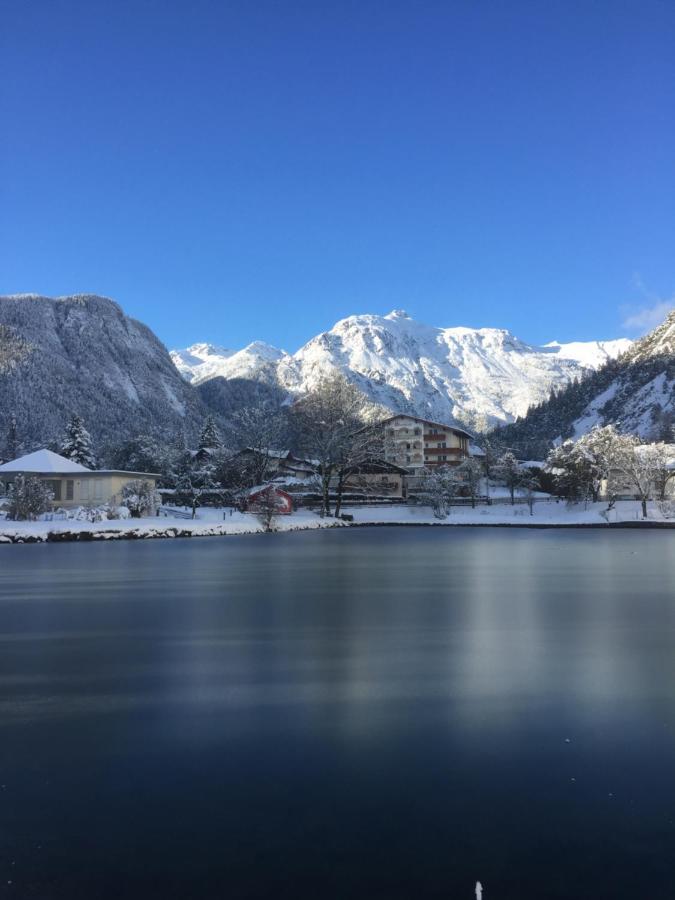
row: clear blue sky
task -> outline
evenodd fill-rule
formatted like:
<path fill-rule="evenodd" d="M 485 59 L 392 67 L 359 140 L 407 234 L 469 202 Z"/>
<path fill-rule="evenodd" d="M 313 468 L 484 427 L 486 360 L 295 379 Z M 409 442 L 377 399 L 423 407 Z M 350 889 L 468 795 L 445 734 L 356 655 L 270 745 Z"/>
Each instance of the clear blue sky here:
<path fill-rule="evenodd" d="M 0 292 L 99 293 L 113 297 L 175 347 L 206 339 L 236 348 L 258 337 L 292 350 L 345 315 L 402 308 L 433 325 L 505 326 L 530 342 L 620 336 L 626 316 L 668 301 L 675 292 L 675 4 L 670 0 L 551 2 L 330 0 L 274 2 L 0 0 Z"/>

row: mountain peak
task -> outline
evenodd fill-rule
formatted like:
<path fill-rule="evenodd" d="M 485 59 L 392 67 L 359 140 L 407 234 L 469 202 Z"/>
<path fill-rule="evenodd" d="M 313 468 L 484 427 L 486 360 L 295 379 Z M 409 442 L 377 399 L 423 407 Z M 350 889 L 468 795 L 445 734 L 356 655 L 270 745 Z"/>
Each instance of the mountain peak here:
<path fill-rule="evenodd" d="M 171 354 L 180 371 L 195 385 L 219 376 L 226 380 L 235 378 L 272 384 L 289 396 L 301 394 L 314 384 L 323 372 L 340 370 L 361 389 L 370 402 L 395 412 L 413 412 L 438 421 L 460 420 L 483 429 L 488 424 L 505 423 L 525 414 L 529 407 L 544 401 L 554 386 L 557 390 L 625 350 L 622 342 L 594 342 L 538 347 L 525 343 L 503 328 L 436 327 L 418 322 L 401 309 L 394 309 L 385 316 L 364 313 L 339 320 L 332 328 L 314 337 L 291 356 L 259 341 L 237 352 L 192 362 L 183 350 Z"/>

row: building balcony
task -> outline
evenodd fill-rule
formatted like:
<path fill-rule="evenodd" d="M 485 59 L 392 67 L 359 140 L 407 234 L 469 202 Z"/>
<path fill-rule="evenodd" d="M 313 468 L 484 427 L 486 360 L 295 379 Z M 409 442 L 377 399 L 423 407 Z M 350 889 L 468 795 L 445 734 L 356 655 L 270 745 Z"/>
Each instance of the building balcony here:
<path fill-rule="evenodd" d="M 456 456 L 464 456 L 468 455 L 467 451 L 459 447 L 441 447 L 439 448 L 425 448 L 424 452 L 425 456 L 437 456 L 441 455 Z"/>

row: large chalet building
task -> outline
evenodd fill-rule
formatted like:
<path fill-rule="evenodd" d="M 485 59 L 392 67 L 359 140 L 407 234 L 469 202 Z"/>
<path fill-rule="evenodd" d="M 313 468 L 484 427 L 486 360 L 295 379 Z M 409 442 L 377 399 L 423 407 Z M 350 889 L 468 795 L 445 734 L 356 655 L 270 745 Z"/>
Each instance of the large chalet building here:
<path fill-rule="evenodd" d="M 470 443 L 472 436 L 461 428 L 407 415 L 395 415 L 380 423 L 384 431 L 384 457 L 387 462 L 405 468 L 410 475 L 419 474 L 420 470 L 440 466 L 458 464 L 470 455 Z"/>

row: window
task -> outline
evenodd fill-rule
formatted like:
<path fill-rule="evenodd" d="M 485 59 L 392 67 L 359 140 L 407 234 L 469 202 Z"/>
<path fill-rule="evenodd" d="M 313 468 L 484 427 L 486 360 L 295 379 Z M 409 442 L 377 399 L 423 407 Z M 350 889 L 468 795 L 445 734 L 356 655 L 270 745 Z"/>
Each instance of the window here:
<path fill-rule="evenodd" d="M 419 428 L 415 428 L 414 430 L 414 434 L 418 437 L 421 433 L 421 429 Z"/>
<path fill-rule="evenodd" d="M 101 479 L 95 479 L 93 483 L 93 496 L 94 500 L 102 500 L 103 492 L 103 487 Z"/>
<path fill-rule="evenodd" d="M 66 500 L 72 501 L 74 498 L 74 484 L 73 480 L 66 480 Z"/>
<path fill-rule="evenodd" d="M 409 450 L 411 449 L 411 445 L 410 443 L 406 443 L 406 449 Z"/>
<path fill-rule="evenodd" d="M 88 501 L 90 498 L 90 485 L 88 480 L 84 479 L 80 482 L 80 488 L 79 492 L 81 500 Z"/>

